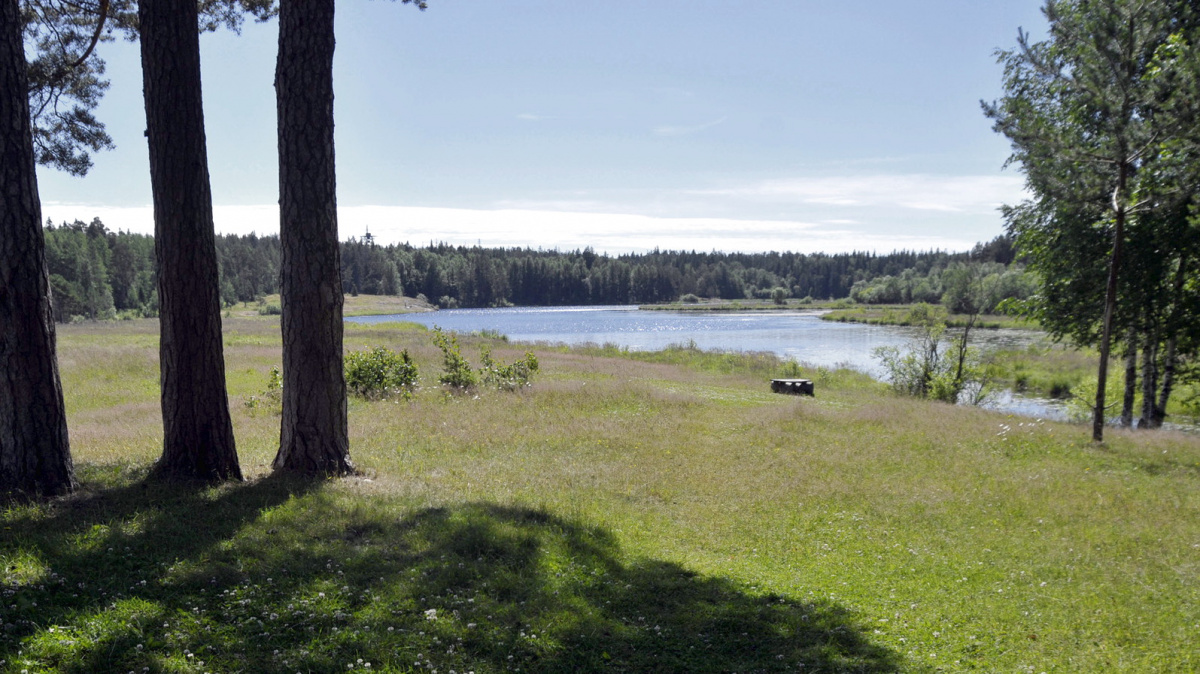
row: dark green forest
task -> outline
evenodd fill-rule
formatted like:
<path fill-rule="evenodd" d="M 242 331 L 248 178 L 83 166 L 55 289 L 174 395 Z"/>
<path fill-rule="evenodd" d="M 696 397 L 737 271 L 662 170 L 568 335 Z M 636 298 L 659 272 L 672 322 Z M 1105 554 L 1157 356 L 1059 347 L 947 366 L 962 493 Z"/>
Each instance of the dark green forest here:
<path fill-rule="evenodd" d="M 1014 265 L 1011 240 L 1001 237 L 963 253 L 899 251 L 887 254 L 864 252 L 829 254 L 660 251 L 612 256 L 586 249 L 571 251 L 467 247 L 438 244 L 418 248 L 407 244 L 380 246 L 369 240 L 350 239 L 340 246 L 344 290 L 352 294 L 421 296 L 442 307 L 542 306 L 647 303 L 674 301 L 685 295 L 726 299 L 770 299 L 777 288 L 791 298 L 836 299 L 851 297 L 865 303 L 941 300 L 940 271 L 969 262 L 986 264 L 1009 286 L 1022 289 L 1020 265 Z M 59 322 L 157 315 L 157 304 L 153 236 L 109 230 L 98 218 L 89 223 L 46 223 L 46 254 L 53 289 L 55 316 Z M 218 235 L 221 299 L 227 305 L 258 300 L 279 291 L 280 245 L 278 236 Z"/>

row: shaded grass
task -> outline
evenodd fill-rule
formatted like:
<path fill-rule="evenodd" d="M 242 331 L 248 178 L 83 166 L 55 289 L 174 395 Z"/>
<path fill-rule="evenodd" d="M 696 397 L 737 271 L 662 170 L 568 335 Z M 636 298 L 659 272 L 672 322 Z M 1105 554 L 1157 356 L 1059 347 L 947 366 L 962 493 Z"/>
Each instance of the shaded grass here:
<path fill-rule="evenodd" d="M 5 520 L 26 553 L 22 577 L 10 570 L 7 587 L 20 603 L 5 617 L 11 627 L 0 641 L 0 654 L 13 668 L 44 667 L 66 671 L 443 671 L 675 671 L 792 670 L 798 667 L 874 672 L 895 671 L 896 655 L 864 639 L 844 610 L 829 602 L 808 603 L 752 594 L 725 579 L 701 578 L 671 562 L 627 558 L 611 533 L 528 508 L 466 502 L 452 507 L 411 508 L 383 499 L 364 499 L 349 489 L 271 478 L 248 485 L 206 489 L 170 489 L 131 482 L 76 499 L 53 514 L 31 512 Z"/>
<path fill-rule="evenodd" d="M 682 346 L 656 353 L 626 352 L 614 347 L 536 348 L 543 370 L 531 389 L 452 396 L 427 383 L 411 403 L 351 403 L 352 454 L 365 477 L 310 485 L 265 478 L 278 439 L 278 417 L 232 405 L 243 470 L 257 481 L 211 489 L 169 490 L 141 479 L 157 452 L 157 405 L 134 387 L 112 408 L 90 407 L 78 390 L 98 390 L 141 333 L 135 321 L 126 332 L 64 327 L 62 348 L 74 450 L 85 492 L 44 505 L 12 506 L 3 514 L 0 670 L 123 671 L 344 671 L 361 657 L 381 671 L 779 671 L 1191 671 L 1200 667 L 1192 642 L 1200 623 L 1200 442 L 1181 434 L 1110 431 L 1108 445 L 1091 445 L 1085 429 L 894 397 L 860 374 L 829 371 L 812 399 L 769 394 L 766 382 L 783 364 L 760 354 L 713 354 Z M 279 358 L 275 319 L 228 320 L 227 365 L 252 393 Z M 440 356 L 423 329 L 393 325 L 347 328 L 347 348 L 407 348 L 431 383 Z M 491 344 L 498 358 L 515 359 L 525 346 L 463 336 L 464 354 L 476 361 L 480 343 Z"/>

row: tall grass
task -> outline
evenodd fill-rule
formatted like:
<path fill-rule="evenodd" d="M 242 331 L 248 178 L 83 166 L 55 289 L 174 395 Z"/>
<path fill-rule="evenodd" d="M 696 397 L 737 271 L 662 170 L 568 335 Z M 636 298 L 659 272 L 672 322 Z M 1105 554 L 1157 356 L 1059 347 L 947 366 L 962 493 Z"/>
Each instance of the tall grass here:
<path fill-rule="evenodd" d="M 762 354 L 712 354 L 686 345 L 649 354 L 610 347 L 536 348 L 542 371 L 532 388 L 448 396 L 435 381 L 440 355 L 423 329 L 399 325 L 347 327 L 346 348 L 409 349 L 425 379 L 411 402 L 351 402 L 352 455 L 363 477 L 307 484 L 266 477 L 278 439 L 278 417 L 232 405 L 246 484 L 183 489 L 142 482 L 159 443 L 154 331 L 136 320 L 113 327 L 65 326 L 60 340 L 74 451 L 84 484 L 81 494 L 46 504 L 8 506 L 0 547 L 0 671 L 328 671 L 512 671 L 1196 671 L 1200 664 L 1193 642 L 1200 620 L 1200 441 L 1177 433 L 1110 432 L 1107 445 L 1091 445 L 1083 428 L 895 397 L 857 372 L 805 370 L 818 381 L 816 399 L 773 395 L 766 385 L 786 364 Z M 279 358 L 278 323 L 268 318 L 226 319 L 231 396 L 260 391 Z M 521 357 L 525 346 L 462 335 L 463 353 L 475 363 L 484 342 L 504 361 Z"/>

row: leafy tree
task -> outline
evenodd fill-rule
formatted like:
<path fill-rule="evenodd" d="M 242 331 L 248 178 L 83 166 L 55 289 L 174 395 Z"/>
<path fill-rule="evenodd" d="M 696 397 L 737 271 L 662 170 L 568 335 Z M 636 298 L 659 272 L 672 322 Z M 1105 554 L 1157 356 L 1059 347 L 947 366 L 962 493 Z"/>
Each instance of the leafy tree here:
<path fill-rule="evenodd" d="M 439 382 L 454 389 L 461 390 L 471 389 L 479 383 L 475 373 L 461 353 L 461 349 L 456 336 L 453 332 L 449 333 L 444 332 L 440 327 L 435 326 L 433 333 L 433 343 L 443 352 L 443 372 L 439 377 Z"/>
<path fill-rule="evenodd" d="M 1047 0 L 1043 11 L 1050 25 L 1048 40 L 1033 43 L 1024 32 L 1019 33 L 1017 49 L 998 52 L 1005 69 L 1005 96 L 998 102 L 984 105 L 985 113 L 995 121 L 995 129 L 1010 139 L 1014 151 L 1010 161 L 1021 165 L 1035 200 L 1022 208 L 1008 210 L 1010 223 L 1016 231 L 1030 223 L 1078 230 L 1077 224 L 1101 230 L 1109 243 L 1102 258 L 1106 270 L 1103 291 L 1081 283 L 1085 295 L 1102 293 L 1099 341 L 1098 385 L 1093 417 L 1093 439 L 1102 441 L 1108 361 L 1118 319 L 1117 310 L 1120 273 L 1131 221 L 1151 208 L 1156 195 L 1143 190 L 1143 174 L 1151 172 L 1158 148 L 1169 139 L 1171 128 L 1159 119 L 1160 99 L 1149 69 L 1157 50 L 1166 42 L 1174 27 L 1176 4 L 1165 0 Z M 1068 326 L 1055 326 L 1055 316 L 1043 313 L 1053 331 L 1078 333 L 1083 326 L 1072 318 Z M 1095 257 L 1079 263 L 1079 270 L 1091 274 L 1095 268 Z M 1035 251 L 1035 265 L 1047 259 Z M 1057 281 L 1043 270 L 1049 285 Z M 1089 232 L 1080 232 L 1082 239 L 1090 239 Z M 1093 299 L 1083 306 L 1096 307 Z"/>
<path fill-rule="evenodd" d="M 56 361 L 56 334 L 51 310 L 49 280 L 45 262 L 40 207 L 36 180 L 34 143 L 28 96 L 29 85 L 22 32 L 22 17 L 17 0 L 0 0 L 0 193 L 4 194 L 0 215 L 0 373 L 0 491 L 50 495 L 71 491 L 75 485 L 61 384 Z"/>
<path fill-rule="evenodd" d="M 108 14 L 116 13 L 111 0 L 23 0 L 22 19 L 25 40 L 33 49 L 34 55 L 28 65 L 29 80 L 28 91 L 36 159 L 39 164 L 51 166 L 78 176 L 85 175 L 92 165 L 90 152 L 113 148 L 113 144 L 103 125 L 92 113 L 109 84 L 102 78 L 105 64 L 94 51 L 99 42 L 112 39 L 105 30 Z"/>

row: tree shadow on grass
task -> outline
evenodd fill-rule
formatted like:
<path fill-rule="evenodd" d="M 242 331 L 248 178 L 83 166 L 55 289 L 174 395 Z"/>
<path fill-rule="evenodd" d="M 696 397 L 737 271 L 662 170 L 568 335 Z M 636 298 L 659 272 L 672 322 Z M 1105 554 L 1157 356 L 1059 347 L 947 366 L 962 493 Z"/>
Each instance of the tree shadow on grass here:
<path fill-rule="evenodd" d="M 50 511 L 36 508 L 6 516 L 0 554 L 5 560 L 0 611 L 0 671 L 151 671 L 344 672 L 348 671 L 561 672 L 596 671 L 667 672 L 789 671 L 892 672 L 904 664 L 897 653 L 870 642 L 845 610 L 831 603 L 813 604 L 772 595 L 757 596 L 730 580 L 700 577 L 673 563 L 626 557 L 610 532 L 535 510 L 478 503 L 410 512 L 389 501 L 320 488 L 320 483 L 265 479 L 252 484 L 178 490 L 138 485 L 109 491 Z"/>

